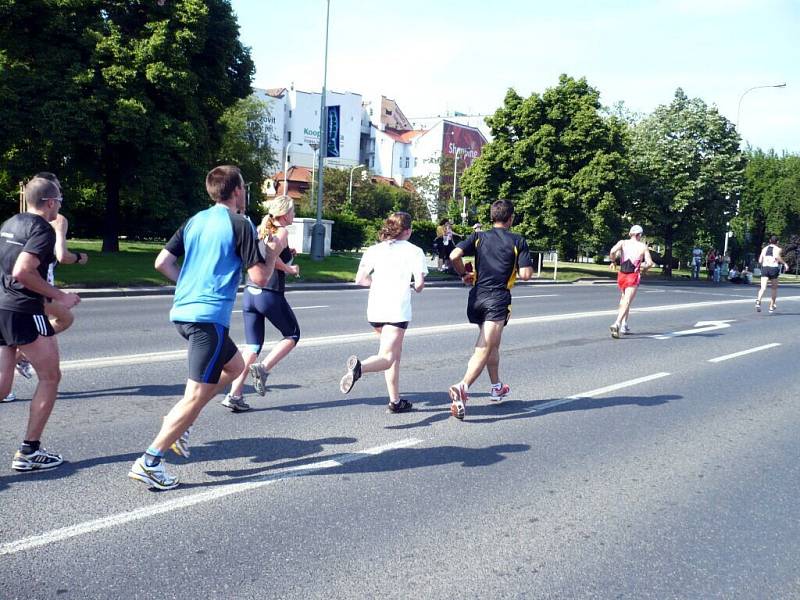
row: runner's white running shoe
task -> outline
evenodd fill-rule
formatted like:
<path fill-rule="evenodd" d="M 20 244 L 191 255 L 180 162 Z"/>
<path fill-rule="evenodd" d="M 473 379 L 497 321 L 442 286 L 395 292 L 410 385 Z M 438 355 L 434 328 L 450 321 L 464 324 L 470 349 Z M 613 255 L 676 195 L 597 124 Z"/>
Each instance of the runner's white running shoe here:
<path fill-rule="evenodd" d="M 40 447 L 38 450 L 30 454 L 25 454 L 18 450 L 15 454 L 12 463 L 12 469 L 19 471 L 27 471 L 51 469 L 57 467 L 62 464 L 63 460 L 59 454 L 50 452 Z"/>
<path fill-rule="evenodd" d="M 225 398 L 220 404 L 235 413 L 249 411 L 252 407 L 244 401 L 244 395 L 234 396 L 230 394 L 226 394 Z"/>
<path fill-rule="evenodd" d="M 193 428 L 191 426 L 180 436 L 181 437 L 172 444 L 171 449 L 174 453 L 185 458 L 189 457 L 191 453 L 189 445 L 189 437 Z"/>
<path fill-rule="evenodd" d="M 1 400 L 3 402 L 11 402 L 16 400 L 17 398 L 14 392 L 10 392 L 6 397 Z"/>
<path fill-rule="evenodd" d="M 16 369 L 18 373 L 27 379 L 31 379 L 35 372 L 33 368 L 31 362 L 23 358 L 16 362 Z"/>
<path fill-rule="evenodd" d="M 501 402 L 504 398 L 510 394 L 510 387 L 506 384 L 500 384 L 500 387 L 492 386 L 490 396 L 490 400 L 494 402 Z"/>
<path fill-rule="evenodd" d="M 179 482 L 178 478 L 170 476 L 166 473 L 163 461 L 157 465 L 150 467 L 146 466 L 143 457 L 139 457 L 134 463 L 128 474 L 129 478 L 140 481 L 146 484 L 150 487 L 154 487 L 161 490 L 166 490 L 173 489 L 178 486 Z"/>
<path fill-rule="evenodd" d="M 249 371 L 252 378 L 252 383 L 257 394 L 261 396 L 265 396 L 267 390 L 266 383 L 269 373 L 260 362 L 256 362 L 249 367 Z"/>

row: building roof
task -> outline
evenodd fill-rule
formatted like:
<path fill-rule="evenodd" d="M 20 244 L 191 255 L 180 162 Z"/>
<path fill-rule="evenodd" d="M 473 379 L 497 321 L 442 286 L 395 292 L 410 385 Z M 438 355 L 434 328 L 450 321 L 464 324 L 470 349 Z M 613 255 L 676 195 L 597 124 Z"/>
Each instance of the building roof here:
<path fill-rule="evenodd" d="M 263 90 L 265 94 L 272 97 L 279 98 L 283 97 L 287 91 L 286 88 L 280 87 L 282 88 L 271 88 Z"/>
<path fill-rule="evenodd" d="M 370 180 L 374 183 L 379 184 L 377 183 L 399 187 L 400 187 L 395 179 L 390 177 L 386 177 L 378 175 L 371 175 Z"/>
<path fill-rule="evenodd" d="M 305 167 L 297 166 L 290 166 L 286 177 L 287 181 L 310 183 L 312 176 L 311 170 Z M 282 182 L 284 179 L 284 174 L 282 170 L 273 176 L 273 179 L 277 182 Z"/>
<path fill-rule="evenodd" d="M 408 143 L 415 138 L 426 133 L 426 130 L 412 130 L 408 131 L 398 130 L 388 127 L 383 131 L 386 135 L 395 141 L 403 143 Z"/>
<path fill-rule="evenodd" d="M 380 123 L 384 125 L 387 129 L 390 128 L 403 131 L 413 129 L 411 124 L 397 104 L 395 100 L 381 96 L 380 119 Z"/>

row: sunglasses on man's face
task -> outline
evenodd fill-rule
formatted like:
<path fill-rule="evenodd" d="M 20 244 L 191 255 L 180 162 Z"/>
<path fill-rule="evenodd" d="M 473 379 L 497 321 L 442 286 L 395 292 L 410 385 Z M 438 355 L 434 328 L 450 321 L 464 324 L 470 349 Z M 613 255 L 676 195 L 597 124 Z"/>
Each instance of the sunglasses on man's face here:
<path fill-rule="evenodd" d="M 52 200 L 56 201 L 60 204 L 63 204 L 63 197 L 45 197 L 44 200 Z"/>

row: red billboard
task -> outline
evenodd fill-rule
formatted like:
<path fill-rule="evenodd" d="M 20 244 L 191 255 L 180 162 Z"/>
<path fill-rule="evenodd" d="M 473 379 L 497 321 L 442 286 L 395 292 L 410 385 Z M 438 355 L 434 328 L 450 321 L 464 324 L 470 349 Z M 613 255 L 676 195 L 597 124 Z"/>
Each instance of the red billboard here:
<path fill-rule="evenodd" d="M 470 166 L 473 160 L 478 157 L 485 142 L 483 135 L 476 129 L 470 127 L 466 127 L 450 122 L 443 122 L 443 131 L 442 155 L 453 157 L 457 154 L 459 161 L 459 167 L 463 169 L 463 165 Z"/>

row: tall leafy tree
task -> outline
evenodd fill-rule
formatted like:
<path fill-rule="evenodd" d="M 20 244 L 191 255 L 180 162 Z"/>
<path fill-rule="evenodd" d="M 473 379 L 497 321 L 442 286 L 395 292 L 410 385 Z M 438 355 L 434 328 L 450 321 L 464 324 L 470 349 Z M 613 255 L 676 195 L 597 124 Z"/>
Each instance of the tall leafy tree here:
<path fill-rule="evenodd" d="M 731 225 L 739 241 L 747 252 L 757 253 L 770 235 L 778 235 L 783 242 L 788 242 L 791 236 L 800 233 L 800 156 L 787 154 L 779 155 L 772 151 L 755 150 L 748 153 L 748 162 L 745 172 L 745 180 L 739 213 Z"/>
<path fill-rule="evenodd" d="M 157 235 L 165 233 L 190 212 L 206 202 L 201 180 L 220 148 L 224 127 L 220 120 L 226 108 L 250 93 L 254 67 L 247 49 L 239 43 L 237 23 L 228 0 L 171 0 L 163 6 L 151 0 L 0 0 L 0 95 L 3 121 L 15 123 L 13 129 L 0 137 L 0 153 L 10 162 L 11 180 L 45 167 L 65 175 L 66 183 L 84 187 L 88 221 L 97 209 L 90 201 L 99 198 L 104 251 L 117 251 L 120 232 Z"/>
<path fill-rule="evenodd" d="M 557 247 L 565 257 L 574 258 L 582 245 L 596 250 L 609 244 L 618 233 L 622 210 L 622 192 L 625 180 L 625 125 L 619 118 L 603 116 L 598 91 L 584 80 L 562 75 L 557 86 L 524 99 L 512 89 L 506 95 L 503 106 L 487 119 L 493 138 L 460 180 L 464 192 L 480 204 L 479 215 L 485 220 L 492 200 L 502 196 L 516 201 L 518 228 L 533 245 L 542 248 Z"/>
<path fill-rule="evenodd" d="M 735 209 L 736 197 L 742 188 L 745 158 L 739 149 L 739 137 L 732 123 L 698 98 L 691 99 L 679 88 L 671 104 L 660 106 L 633 128 L 630 156 L 632 179 L 630 194 L 630 212 L 633 219 L 650 228 L 664 240 L 666 272 L 670 273 L 674 243 L 689 240 L 699 231 L 712 232 L 714 239 L 722 239 L 728 221 Z"/>

